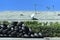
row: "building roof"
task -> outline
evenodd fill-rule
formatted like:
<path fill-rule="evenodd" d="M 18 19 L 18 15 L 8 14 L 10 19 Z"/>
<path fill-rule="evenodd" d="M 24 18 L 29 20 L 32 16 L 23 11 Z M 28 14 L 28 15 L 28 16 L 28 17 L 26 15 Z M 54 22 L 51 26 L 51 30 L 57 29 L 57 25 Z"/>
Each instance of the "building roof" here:
<path fill-rule="evenodd" d="M 12 20 L 30 20 L 31 18 L 31 14 L 36 13 L 32 11 L 3 11 L 5 12 L 0 12 L 0 20 L 9 20 L 7 19 Z M 39 20 L 60 20 L 60 14 L 59 16 L 60 12 L 58 11 L 53 12 L 51 11 L 42 11 L 38 12 L 33 16 Z"/>

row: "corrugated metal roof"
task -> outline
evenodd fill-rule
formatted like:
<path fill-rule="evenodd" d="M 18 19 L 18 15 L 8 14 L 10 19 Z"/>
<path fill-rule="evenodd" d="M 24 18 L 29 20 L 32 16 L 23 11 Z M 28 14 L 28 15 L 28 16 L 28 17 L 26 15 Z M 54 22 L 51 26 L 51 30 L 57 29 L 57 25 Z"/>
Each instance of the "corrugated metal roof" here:
<path fill-rule="evenodd" d="M 16 12 L 0 12 L 0 19 L 17 19 L 15 20 L 22 19 L 31 19 L 31 14 L 36 13 L 34 12 L 23 12 L 19 11 L 21 12 L 18 11 Z M 59 19 L 60 21 L 60 16 L 57 15 L 60 14 L 60 12 L 55 11 L 57 12 L 51 12 L 41 11 L 43 12 L 38 12 L 38 13 L 34 15 L 34 17 L 40 20 L 42 19 L 42 20 L 46 19 L 44 20 L 49 19 L 50 20 L 51 19 L 52 20 L 57 19 L 55 20 Z M 23 16 L 19 15 L 22 14 L 23 14 Z"/>

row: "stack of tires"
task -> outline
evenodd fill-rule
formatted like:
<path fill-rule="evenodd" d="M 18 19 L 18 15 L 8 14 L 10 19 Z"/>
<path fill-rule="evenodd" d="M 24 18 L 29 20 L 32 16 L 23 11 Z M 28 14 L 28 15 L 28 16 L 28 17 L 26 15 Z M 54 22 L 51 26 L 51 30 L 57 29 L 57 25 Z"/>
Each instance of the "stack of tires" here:
<path fill-rule="evenodd" d="M 31 29 L 24 25 L 24 22 L 12 22 L 12 23 L 8 25 L 3 23 L 4 24 L 0 24 L 0 37 L 13 37 L 26 38 L 43 38 L 42 34 L 40 33 L 36 33 L 31 30 Z"/>

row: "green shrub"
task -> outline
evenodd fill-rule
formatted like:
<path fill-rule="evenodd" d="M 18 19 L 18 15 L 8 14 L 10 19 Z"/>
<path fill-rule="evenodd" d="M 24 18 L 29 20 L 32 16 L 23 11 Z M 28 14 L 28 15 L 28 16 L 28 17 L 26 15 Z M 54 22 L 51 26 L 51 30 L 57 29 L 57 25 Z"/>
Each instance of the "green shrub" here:
<path fill-rule="evenodd" d="M 45 23 L 43 22 L 32 21 L 28 21 L 24 23 L 26 24 L 25 25 L 29 27 L 35 32 L 40 32 L 44 35 L 42 36 L 49 37 L 60 37 L 60 23 L 56 22 L 50 22 L 48 27 L 47 23 L 48 25 L 48 22 Z M 42 24 L 43 24 L 43 25 L 42 26 Z"/>
<path fill-rule="evenodd" d="M 7 21 L 3 21 L 3 24 L 9 25 L 10 23 Z"/>

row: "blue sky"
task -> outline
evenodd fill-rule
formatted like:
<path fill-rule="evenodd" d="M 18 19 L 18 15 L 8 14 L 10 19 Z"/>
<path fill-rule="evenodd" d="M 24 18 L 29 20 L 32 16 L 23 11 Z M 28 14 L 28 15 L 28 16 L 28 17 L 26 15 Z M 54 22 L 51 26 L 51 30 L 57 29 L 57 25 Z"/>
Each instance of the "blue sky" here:
<path fill-rule="evenodd" d="M 34 11 L 35 7 L 34 8 L 34 4 L 36 4 L 36 10 L 39 11 L 47 11 L 48 9 L 46 8 L 49 8 L 49 11 L 60 11 L 60 0 L 0 0 L 0 11 Z"/>

